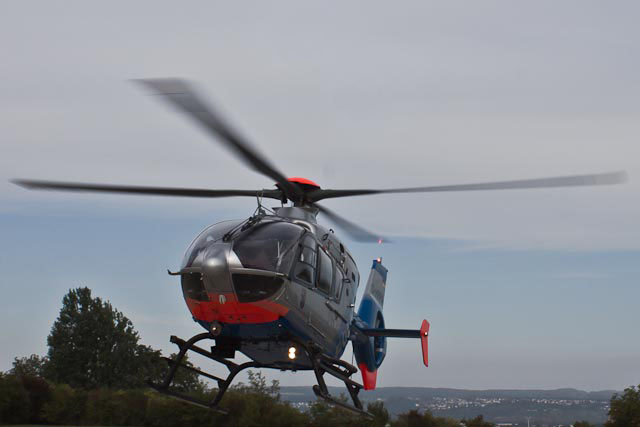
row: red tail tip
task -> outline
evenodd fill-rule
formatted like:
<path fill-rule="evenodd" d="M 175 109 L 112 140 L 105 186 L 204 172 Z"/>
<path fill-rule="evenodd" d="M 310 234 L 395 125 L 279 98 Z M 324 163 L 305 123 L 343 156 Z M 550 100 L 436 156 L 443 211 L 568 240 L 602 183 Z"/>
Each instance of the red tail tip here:
<path fill-rule="evenodd" d="M 427 320 L 423 320 L 420 330 L 420 335 L 422 352 L 424 365 L 428 367 L 429 360 L 428 359 L 428 338 L 430 326 L 429 322 Z"/>
<path fill-rule="evenodd" d="M 377 374 L 377 370 L 372 372 L 368 371 L 367 367 L 365 363 L 360 363 L 358 366 L 362 374 L 363 381 L 363 385 L 365 390 L 374 390 L 376 387 Z"/>

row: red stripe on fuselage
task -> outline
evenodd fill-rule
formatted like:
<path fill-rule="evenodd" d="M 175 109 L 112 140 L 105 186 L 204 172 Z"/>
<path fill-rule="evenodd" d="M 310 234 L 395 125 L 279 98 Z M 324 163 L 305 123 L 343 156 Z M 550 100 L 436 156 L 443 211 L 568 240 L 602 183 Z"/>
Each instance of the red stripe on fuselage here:
<path fill-rule="evenodd" d="M 234 293 L 223 293 L 221 294 L 209 294 L 210 301 L 200 301 L 189 298 L 185 298 L 188 307 L 193 316 L 198 320 L 209 322 L 216 320 L 222 323 L 263 323 L 272 322 L 287 314 L 289 310 L 288 308 L 272 301 L 266 300 L 249 303 L 239 303 Z"/>

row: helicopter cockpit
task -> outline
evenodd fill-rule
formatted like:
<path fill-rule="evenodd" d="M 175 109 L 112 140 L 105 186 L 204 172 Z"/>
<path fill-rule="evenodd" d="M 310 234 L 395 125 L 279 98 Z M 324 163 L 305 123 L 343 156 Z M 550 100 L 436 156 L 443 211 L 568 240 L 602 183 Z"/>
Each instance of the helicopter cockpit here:
<path fill-rule="evenodd" d="M 194 240 L 185 253 L 181 267 L 183 269 L 202 263 L 197 259 L 211 244 L 218 243 L 232 244 L 231 248 L 244 268 L 270 271 L 288 274 L 292 265 L 294 248 L 296 243 L 301 237 L 305 230 L 303 227 L 289 222 L 264 220 L 248 226 L 244 221 L 227 221 L 215 224 L 207 228 Z"/>
<path fill-rule="evenodd" d="M 244 268 L 265 270 L 288 274 L 292 265 L 296 244 L 304 232 L 304 228 L 292 223 L 281 221 L 266 221 L 258 224 L 241 233 L 233 239 L 233 251 L 238 257 Z"/>
<path fill-rule="evenodd" d="M 186 252 L 181 269 L 183 291 L 186 297 L 198 301 L 217 300 L 221 294 L 234 293 L 240 302 L 254 302 L 266 299 L 276 294 L 287 280 L 291 281 L 310 289 L 317 289 L 322 295 L 337 302 L 342 299 L 343 283 L 346 277 L 353 284 L 345 291 L 349 301 L 354 299 L 357 286 L 357 270 L 353 261 L 341 244 L 337 242 L 327 233 L 322 237 L 325 244 L 321 246 L 317 239 L 306 227 L 290 221 L 265 217 L 241 221 L 230 221 L 216 224 L 204 230 L 194 241 Z"/>
<path fill-rule="evenodd" d="M 305 228 L 291 222 L 266 218 L 257 218 L 243 221 L 229 221 L 216 224 L 204 230 L 193 242 L 187 250 L 184 257 L 181 270 L 183 292 L 186 298 L 198 301 L 207 301 L 218 299 L 219 295 L 233 293 L 237 296 L 239 302 L 253 302 L 268 298 L 279 290 L 290 273 L 296 256 L 297 244 L 305 233 Z"/>

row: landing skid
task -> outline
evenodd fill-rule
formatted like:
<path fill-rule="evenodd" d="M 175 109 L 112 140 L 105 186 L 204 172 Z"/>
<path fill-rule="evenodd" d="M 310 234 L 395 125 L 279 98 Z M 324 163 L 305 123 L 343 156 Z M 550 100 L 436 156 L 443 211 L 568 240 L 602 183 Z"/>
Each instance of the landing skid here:
<path fill-rule="evenodd" d="M 358 397 L 359 392 L 364 386 L 350 379 L 351 376 L 358 371 L 354 366 L 342 360 L 329 357 L 318 352 L 314 359 L 313 368 L 318 384 L 313 386 L 313 390 L 317 397 L 321 398 L 332 404 L 368 417 L 373 417 L 371 414 L 365 411 L 361 402 Z M 329 394 L 324 378 L 325 373 L 330 375 L 344 382 L 346 388 L 353 402 L 353 406 L 347 403 L 337 399 Z"/>
<path fill-rule="evenodd" d="M 275 364 L 263 364 L 255 361 L 237 364 L 213 347 L 208 351 L 194 344 L 204 340 L 216 340 L 211 334 L 206 332 L 197 335 L 186 341 L 172 335 L 170 341 L 178 346 L 180 350 L 175 359 L 163 358 L 169 363 L 170 369 L 163 381 L 159 385 L 148 380 L 148 385 L 158 392 L 181 400 L 225 414 L 229 412 L 219 407 L 221 401 L 236 375 L 246 368 L 264 368 L 284 370 L 293 370 L 292 366 L 287 366 Z M 373 417 L 364 410 L 358 395 L 363 386 L 349 378 L 357 372 L 357 368 L 347 362 L 324 355 L 311 344 L 305 343 L 294 338 L 288 337 L 288 341 L 293 341 L 307 353 L 318 383 L 312 387 L 316 396 L 332 404 L 368 417 Z M 177 391 L 170 387 L 179 368 L 185 369 L 217 382 L 218 391 L 211 401 L 202 400 Z M 182 363 L 188 351 L 193 351 L 213 361 L 223 364 L 229 371 L 227 378 L 221 378 Z M 326 373 L 344 382 L 353 403 L 352 405 L 337 399 L 330 395 L 324 379 Z M 263 339 L 258 341 L 277 341 L 274 339 Z M 253 338 L 250 342 L 256 342 Z"/>

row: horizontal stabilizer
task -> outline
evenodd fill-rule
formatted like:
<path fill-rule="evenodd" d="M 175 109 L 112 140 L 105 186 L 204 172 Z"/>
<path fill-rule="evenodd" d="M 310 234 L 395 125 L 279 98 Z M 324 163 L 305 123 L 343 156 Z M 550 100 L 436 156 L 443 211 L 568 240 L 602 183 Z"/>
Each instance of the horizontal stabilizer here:
<path fill-rule="evenodd" d="M 427 320 L 423 320 L 420 330 L 393 329 L 377 328 L 372 328 L 360 329 L 360 332 L 367 336 L 374 337 L 405 338 L 420 338 L 424 365 L 428 367 L 428 338 L 430 326 L 429 322 Z"/>

